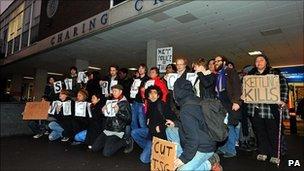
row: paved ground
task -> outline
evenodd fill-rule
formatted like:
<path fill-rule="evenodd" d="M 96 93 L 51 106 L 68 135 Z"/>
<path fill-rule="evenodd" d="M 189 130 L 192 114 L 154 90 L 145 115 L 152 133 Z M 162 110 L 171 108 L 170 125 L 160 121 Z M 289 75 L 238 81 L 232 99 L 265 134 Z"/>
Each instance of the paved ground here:
<path fill-rule="evenodd" d="M 1 138 L 1 171 L 8 170 L 102 170 L 106 171 L 115 170 L 140 170 L 147 171 L 150 169 L 149 165 L 141 164 L 138 158 L 141 150 L 136 146 L 133 152 L 129 154 L 125 154 L 121 151 L 111 158 L 104 157 L 99 153 L 93 153 L 88 151 L 82 146 L 74 146 L 66 145 L 60 142 L 49 142 L 45 136 L 39 139 L 33 139 L 29 136 L 18 136 L 14 137 L 9 137 Z M 234 171 L 237 170 L 243 171 L 258 170 L 260 171 L 265 170 L 269 171 L 272 170 L 304 170 L 304 137 L 294 136 L 287 136 L 288 150 L 288 154 L 284 157 L 280 168 L 277 168 L 268 162 L 259 162 L 254 160 L 254 152 L 249 152 L 239 151 L 238 157 L 231 159 L 222 159 L 222 165 L 225 171 L 230 170 Z M 301 168 L 297 167 L 288 167 L 288 159 L 296 159 L 300 160 Z"/>

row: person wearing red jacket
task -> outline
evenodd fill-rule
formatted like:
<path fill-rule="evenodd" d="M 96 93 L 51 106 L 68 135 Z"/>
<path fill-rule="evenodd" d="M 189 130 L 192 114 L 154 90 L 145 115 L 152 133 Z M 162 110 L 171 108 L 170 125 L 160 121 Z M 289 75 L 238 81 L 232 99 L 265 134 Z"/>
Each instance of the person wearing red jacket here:
<path fill-rule="evenodd" d="M 149 72 L 149 74 L 150 80 L 154 80 L 154 86 L 157 86 L 161 91 L 163 95 L 161 100 L 164 102 L 167 102 L 167 95 L 169 91 L 168 90 L 165 82 L 160 78 L 159 73 L 159 69 L 156 67 L 152 67 Z"/>

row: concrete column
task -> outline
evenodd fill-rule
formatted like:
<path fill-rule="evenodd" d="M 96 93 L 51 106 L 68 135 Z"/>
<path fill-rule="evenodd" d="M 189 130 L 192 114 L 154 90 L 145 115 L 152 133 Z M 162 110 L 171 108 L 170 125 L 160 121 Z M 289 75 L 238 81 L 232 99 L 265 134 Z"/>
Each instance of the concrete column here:
<path fill-rule="evenodd" d="M 168 45 L 168 44 L 155 40 L 149 40 L 147 43 L 147 54 L 146 63 L 148 68 L 150 69 L 152 67 L 156 66 L 156 62 L 157 48 L 163 47 L 167 47 Z"/>
<path fill-rule="evenodd" d="M 36 69 L 35 73 L 34 82 L 33 97 L 35 101 L 40 101 L 41 98 L 44 94 L 44 90 L 47 83 L 47 79 L 48 73 L 47 75 L 47 70 L 41 69 Z"/>
<path fill-rule="evenodd" d="M 89 65 L 89 62 L 85 60 L 77 59 L 76 58 L 75 63 L 76 68 L 77 66 L 78 72 L 81 71 L 87 70 Z"/>
<path fill-rule="evenodd" d="M 11 83 L 10 93 L 16 100 L 20 101 L 21 99 L 21 89 L 23 80 L 23 76 L 20 74 L 14 74 L 12 78 Z"/>

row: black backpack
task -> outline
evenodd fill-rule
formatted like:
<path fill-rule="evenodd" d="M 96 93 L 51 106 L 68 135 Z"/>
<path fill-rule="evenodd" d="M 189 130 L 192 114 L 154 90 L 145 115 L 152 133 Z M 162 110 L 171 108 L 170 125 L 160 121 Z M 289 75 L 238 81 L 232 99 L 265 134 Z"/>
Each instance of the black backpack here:
<path fill-rule="evenodd" d="M 185 104 L 193 104 L 200 105 L 202 110 L 203 114 L 202 114 L 205 120 L 206 125 L 208 130 L 208 134 L 209 136 L 213 141 L 220 142 L 224 141 L 228 136 L 228 128 L 226 124 L 224 122 L 226 115 L 227 112 L 224 107 L 219 100 L 215 99 L 205 99 L 201 101 L 198 103 L 200 104 L 188 102 Z"/>

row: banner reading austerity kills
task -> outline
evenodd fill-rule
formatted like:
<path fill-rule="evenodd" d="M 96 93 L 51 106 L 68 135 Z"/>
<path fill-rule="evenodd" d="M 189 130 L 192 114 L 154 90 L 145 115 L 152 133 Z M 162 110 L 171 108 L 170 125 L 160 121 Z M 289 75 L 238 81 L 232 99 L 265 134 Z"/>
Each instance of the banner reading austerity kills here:
<path fill-rule="evenodd" d="M 155 137 L 153 137 L 151 151 L 152 155 L 151 156 L 151 161 L 150 170 L 153 171 L 174 171 L 174 161 L 176 157 L 176 146 L 174 143 Z"/>
<path fill-rule="evenodd" d="M 264 76 L 256 75 L 251 75 L 247 76 L 244 76 L 243 81 L 243 94 L 244 102 L 247 103 L 261 103 L 272 104 L 276 104 L 280 102 L 280 85 L 279 76 L 277 75 L 262 75 Z"/>

